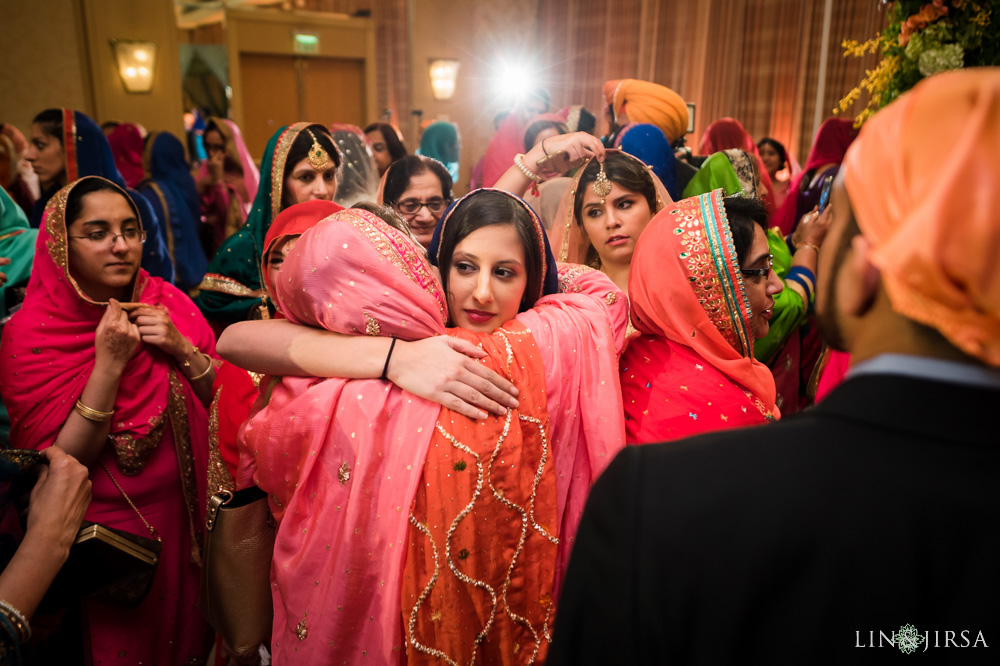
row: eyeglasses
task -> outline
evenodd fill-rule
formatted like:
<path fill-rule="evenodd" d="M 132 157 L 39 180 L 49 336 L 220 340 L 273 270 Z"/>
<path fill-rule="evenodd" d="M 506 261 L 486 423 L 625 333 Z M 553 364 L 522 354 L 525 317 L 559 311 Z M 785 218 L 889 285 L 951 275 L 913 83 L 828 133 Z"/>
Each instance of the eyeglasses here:
<path fill-rule="evenodd" d="M 766 259 L 767 264 L 765 267 L 752 269 L 745 269 L 741 268 L 740 273 L 745 276 L 755 278 L 755 281 L 759 281 L 760 279 L 769 277 L 771 271 L 773 267 L 773 255 L 768 255 Z"/>
<path fill-rule="evenodd" d="M 426 207 L 433 214 L 440 215 L 452 201 L 438 197 L 434 197 L 428 200 L 424 201 L 413 198 L 405 199 L 397 203 L 396 207 L 399 212 L 405 215 L 412 215 L 417 214 L 422 207 Z"/>
<path fill-rule="evenodd" d="M 204 147 L 207 153 L 225 152 L 225 144 L 208 143 L 204 143 Z"/>
<path fill-rule="evenodd" d="M 67 236 L 70 238 L 88 240 L 92 245 L 97 246 L 114 247 L 119 237 L 123 239 L 127 244 L 144 243 L 146 239 L 146 232 L 142 231 L 137 228 L 128 228 L 118 234 L 114 234 L 106 230 L 98 230 L 86 235 L 80 236 Z"/>

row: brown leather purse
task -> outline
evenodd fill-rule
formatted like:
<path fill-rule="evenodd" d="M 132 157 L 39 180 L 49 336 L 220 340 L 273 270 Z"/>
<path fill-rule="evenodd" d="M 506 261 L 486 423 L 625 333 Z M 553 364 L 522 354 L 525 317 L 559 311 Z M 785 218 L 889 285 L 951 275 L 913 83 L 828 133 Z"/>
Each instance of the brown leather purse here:
<path fill-rule="evenodd" d="M 220 634 L 237 657 L 244 658 L 257 653 L 260 645 L 270 646 L 273 611 L 269 577 L 275 538 L 275 523 L 269 511 L 266 493 L 256 486 L 234 492 L 223 490 L 211 497 L 208 506 L 199 606 L 210 625 Z"/>

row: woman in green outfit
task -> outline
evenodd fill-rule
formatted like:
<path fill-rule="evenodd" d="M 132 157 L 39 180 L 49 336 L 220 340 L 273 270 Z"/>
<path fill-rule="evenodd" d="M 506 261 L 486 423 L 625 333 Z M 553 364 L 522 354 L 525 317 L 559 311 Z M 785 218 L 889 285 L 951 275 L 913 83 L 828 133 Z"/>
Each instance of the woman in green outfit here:
<path fill-rule="evenodd" d="M 196 300 L 197 305 L 218 335 L 227 325 L 261 315 L 267 317 L 268 301 L 261 279 L 259 268 L 263 242 L 271 223 L 280 211 L 294 204 L 316 199 L 333 200 L 336 190 L 336 173 L 342 159 L 326 126 L 301 122 L 281 128 L 268 141 L 261 166 L 261 183 L 246 223 L 240 230 L 225 240 L 210 263 Z"/>

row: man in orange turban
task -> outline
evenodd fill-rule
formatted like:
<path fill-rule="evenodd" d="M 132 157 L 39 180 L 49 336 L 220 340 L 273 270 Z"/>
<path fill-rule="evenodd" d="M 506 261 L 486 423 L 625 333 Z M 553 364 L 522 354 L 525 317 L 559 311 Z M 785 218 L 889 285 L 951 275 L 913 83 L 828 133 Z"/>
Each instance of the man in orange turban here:
<path fill-rule="evenodd" d="M 686 134 L 689 121 L 689 110 L 683 98 L 672 90 L 659 84 L 632 79 L 626 79 L 618 81 L 607 81 L 604 86 L 604 98 L 613 109 L 615 120 L 620 127 L 632 122 L 653 124 L 660 128 L 671 142 Z"/>
<path fill-rule="evenodd" d="M 850 149 L 835 183 L 829 207 L 832 223 L 819 260 L 817 306 L 825 336 L 854 359 L 846 380 L 816 407 L 775 424 L 626 449 L 619 454 L 591 490 L 567 572 L 547 664 L 660 663 L 785 663 L 854 663 L 898 649 L 905 653 L 992 646 L 999 586 L 1000 530 L 995 529 L 1000 497 L 1000 454 L 996 410 L 1000 402 L 1000 68 L 980 68 L 932 75 L 869 120 Z"/>

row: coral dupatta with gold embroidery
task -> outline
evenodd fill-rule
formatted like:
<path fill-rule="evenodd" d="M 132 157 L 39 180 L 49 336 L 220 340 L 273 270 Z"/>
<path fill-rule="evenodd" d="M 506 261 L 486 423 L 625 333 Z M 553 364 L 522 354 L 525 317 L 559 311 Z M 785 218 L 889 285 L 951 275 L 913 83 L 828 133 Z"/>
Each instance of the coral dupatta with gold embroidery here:
<path fill-rule="evenodd" d="M 518 408 L 505 416 L 473 421 L 443 409 L 435 427 L 411 513 L 402 595 L 402 609 L 409 664 L 442 663 L 530 664 L 543 659 L 547 653 L 555 607 L 553 598 L 558 546 L 558 514 L 555 463 L 544 391 L 521 391 Z M 451 334 L 481 345 L 489 354 L 486 365 L 521 388 L 540 382 L 544 374 L 541 355 L 530 332 L 516 319 L 489 336 L 454 329 Z"/>
<path fill-rule="evenodd" d="M 621 358 L 621 380 L 628 443 L 645 443 L 677 439 L 694 434 L 766 421 L 780 416 L 775 405 L 775 383 L 768 367 L 754 359 L 751 314 L 720 190 L 671 204 L 653 218 L 636 245 L 629 282 L 633 324 L 641 335 L 631 341 Z"/>

